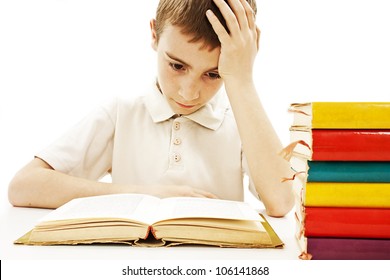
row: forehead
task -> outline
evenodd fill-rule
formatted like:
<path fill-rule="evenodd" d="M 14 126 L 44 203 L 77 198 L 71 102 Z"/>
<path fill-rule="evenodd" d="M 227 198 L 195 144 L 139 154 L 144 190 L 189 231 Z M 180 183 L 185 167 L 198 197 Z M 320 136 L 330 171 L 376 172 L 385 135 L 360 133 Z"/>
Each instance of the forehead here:
<path fill-rule="evenodd" d="M 166 25 L 159 39 L 158 49 L 163 52 L 167 52 L 176 55 L 174 56 L 180 58 L 184 61 L 190 61 L 194 64 L 202 65 L 207 68 L 217 67 L 220 51 L 219 47 L 212 50 L 204 47 L 204 42 L 201 41 L 197 42 L 190 42 L 192 38 L 190 35 L 183 34 L 179 26 Z"/>

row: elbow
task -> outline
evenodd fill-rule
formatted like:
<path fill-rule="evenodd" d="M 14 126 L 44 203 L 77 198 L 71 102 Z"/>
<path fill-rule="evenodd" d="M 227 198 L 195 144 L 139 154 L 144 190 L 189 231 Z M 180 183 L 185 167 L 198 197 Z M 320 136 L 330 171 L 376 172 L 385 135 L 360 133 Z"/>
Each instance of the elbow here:
<path fill-rule="evenodd" d="M 36 158 L 21 169 L 16 173 L 9 183 L 8 188 L 8 200 L 11 205 L 18 207 L 38 207 L 40 200 L 45 197 L 42 193 L 42 186 L 44 186 L 46 180 L 43 171 L 49 168 L 47 164 L 39 159 Z"/>
<path fill-rule="evenodd" d="M 16 174 L 9 184 L 8 189 L 8 200 L 10 204 L 14 206 L 19 207 L 25 206 L 25 204 L 23 202 L 22 195 L 21 195 L 23 187 L 22 188 L 23 183 L 21 179 L 19 178 L 18 174 Z"/>
<path fill-rule="evenodd" d="M 8 200 L 10 204 L 16 207 L 32 207 L 31 200 L 36 192 L 31 186 L 34 185 L 34 177 L 30 175 L 34 174 L 30 170 L 22 169 L 16 173 L 10 182 L 8 186 Z"/>
<path fill-rule="evenodd" d="M 293 194 L 286 199 L 276 202 L 275 201 L 272 205 L 268 205 L 268 207 L 266 207 L 266 212 L 268 216 L 279 218 L 286 216 L 293 208 L 295 204 L 294 196 Z"/>
<path fill-rule="evenodd" d="M 290 207 L 278 207 L 275 209 L 267 208 L 266 211 L 267 215 L 271 217 L 280 218 L 284 217 L 285 216 L 292 210 L 292 206 Z"/>

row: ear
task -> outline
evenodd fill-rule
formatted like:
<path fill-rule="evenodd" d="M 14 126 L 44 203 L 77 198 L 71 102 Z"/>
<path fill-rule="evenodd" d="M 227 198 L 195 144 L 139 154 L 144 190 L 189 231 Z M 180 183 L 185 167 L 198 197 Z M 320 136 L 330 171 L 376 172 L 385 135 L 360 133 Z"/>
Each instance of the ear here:
<path fill-rule="evenodd" d="M 157 49 L 158 40 L 156 31 L 155 26 L 156 21 L 157 20 L 153 19 L 151 21 L 150 19 L 150 24 L 152 39 L 151 45 L 154 50 L 156 51 Z"/>

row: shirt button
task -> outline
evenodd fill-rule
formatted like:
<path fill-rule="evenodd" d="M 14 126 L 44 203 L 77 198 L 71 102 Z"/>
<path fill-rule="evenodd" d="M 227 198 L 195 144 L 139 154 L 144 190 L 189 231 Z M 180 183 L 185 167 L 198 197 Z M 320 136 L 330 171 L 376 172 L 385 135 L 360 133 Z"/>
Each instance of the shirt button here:
<path fill-rule="evenodd" d="M 175 130 L 179 130 L 181 125 L 180 126 L 180 122 L 175 122 L 174 124 L 174 128 Z"/>
<path fill-rule="evenodd" d="M 180 138 L 175 138 L 174 141 L 175 146 L 176 145 L 180 145 L 182 142 Z"/>
<path fill-rule="evenodd" d="M 181 160 L 181 156 L 177 154 L 174 155 L 174 160 L 175 162 L 179 162 Z"/>

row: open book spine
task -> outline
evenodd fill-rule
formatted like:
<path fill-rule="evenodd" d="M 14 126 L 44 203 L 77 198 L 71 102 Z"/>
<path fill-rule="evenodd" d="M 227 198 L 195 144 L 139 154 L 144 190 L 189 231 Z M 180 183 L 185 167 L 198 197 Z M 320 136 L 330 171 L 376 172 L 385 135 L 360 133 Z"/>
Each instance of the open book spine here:
<path fill-rule="evenodd" d="M 305 259 L 390 259 L 390 103 L 369 103 L 315 102 L 306 104 L 293 104 L 290 110 L 294 115 L 294 122 L 290 129 L 291 143 L 284 151 L 284 157 L 290 161 L 291 167 L 296 173 L 293 184 L 296 197 L 296 236 L 302 252 L 300 258 Z"/>

